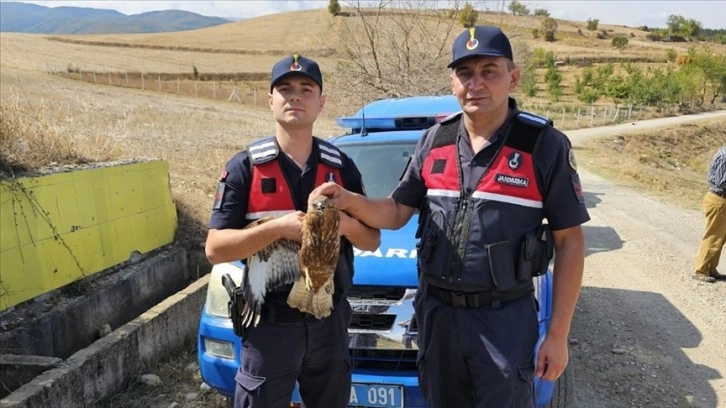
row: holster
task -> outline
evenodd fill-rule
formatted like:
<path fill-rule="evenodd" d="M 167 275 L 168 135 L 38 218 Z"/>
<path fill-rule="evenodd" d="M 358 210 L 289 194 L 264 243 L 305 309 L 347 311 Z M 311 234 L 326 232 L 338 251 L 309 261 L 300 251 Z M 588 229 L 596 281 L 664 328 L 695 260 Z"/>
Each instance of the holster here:
<path fill-rule="evenodd" d="M 242 320 L 241 313 L 244 309 L 245 303 L 242 293 L 242 288 L 235 285 L 230 275 L 226 274 L 222 276 L 222 282 L 230 298 L 228 302 L 228 317 L 232 320 L 233 330 L 236 335 L 244 338 L 251 327 L 243 325 Z"/>
<path fill-rule="evenodd" d="M 554 246 L 552 234 L 548 225 L 541 225 L 531 234 L 527 234 L 524 238 L 521 246 L 517 269 L 517 281 L 524 281 L 545 274 L 547 270 L 549 263 L 553 256 L 554 252 Z"/>

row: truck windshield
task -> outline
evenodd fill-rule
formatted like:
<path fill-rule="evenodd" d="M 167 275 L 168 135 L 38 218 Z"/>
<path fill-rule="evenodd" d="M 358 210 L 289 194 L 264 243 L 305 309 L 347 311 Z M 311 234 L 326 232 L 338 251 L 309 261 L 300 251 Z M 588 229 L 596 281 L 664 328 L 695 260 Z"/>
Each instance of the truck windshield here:
<path fill-rule="evenodd" d="M 342 144 L 337 146 L 353 160 L 362 175 L 364 187 L 369 198 L 383 198 L 389 196 L 397 185 L 416 146 L 416 141 L 400 141 L 402 142 L 353 144 Z"/>

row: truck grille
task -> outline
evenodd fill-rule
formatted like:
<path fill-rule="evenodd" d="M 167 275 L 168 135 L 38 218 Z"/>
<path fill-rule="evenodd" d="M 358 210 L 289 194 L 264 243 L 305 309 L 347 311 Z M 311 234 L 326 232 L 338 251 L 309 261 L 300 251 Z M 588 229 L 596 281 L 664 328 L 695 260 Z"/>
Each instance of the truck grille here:
<path fill-rule="evenodd" d="M 389 331 L 395 322 L 396 316 L 389 314 L 372 314 L 354 313 L 349 328 L 352 329 L 364 330 L 383 331 Z"/>
<path fill-rule="evenodd" d="M 354 368 L 363 369 L 371 369 L 393 371 L 416 371 L 416 365 L 417 351 L 409 349 L 407 350 L 385 350 L 363 349 L 351 349 L 351 360 Z"/>
<path fill-rule="evenodd" d="M 356 303 L 364 301 L 368 302 L 377 303 L 377 301 L 394 302 L 400 302 L 404 297 L 406 293 L 406 288 L 398 287 L 370 286 L 353 286 L 350 290 L 347 296 L 349 301 L 352 303 Z"/>

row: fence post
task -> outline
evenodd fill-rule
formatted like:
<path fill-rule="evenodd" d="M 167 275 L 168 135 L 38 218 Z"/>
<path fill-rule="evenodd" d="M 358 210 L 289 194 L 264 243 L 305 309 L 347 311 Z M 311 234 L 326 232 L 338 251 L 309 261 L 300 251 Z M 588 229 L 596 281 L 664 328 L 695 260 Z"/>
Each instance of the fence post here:
<path fill-rule="evenodd" d="M 631 119 L 632 111 L 632 104 L 629 104 L 628 111 L 628 115 L 627 119 L 629 120 Z"/>
<path fill-rule="evenodd" d="M 603 120 L 604 121 L 608 120 L 607 119 L 607 105 L 604 109 Z"/>
<path fill-rule="evenodd" d="M 145 90 L 144 75 L 143 71 L 142 73 L 141 71 L 141 89 L 144 90 Z"/>
<path fill-rule="evenodd" d="M 82 75 L 83 77 L 83 72 L 82 68 L 79 68 L 79 80 L 83 81 L 81 80 L 83 80 Z"/>
<path fill-rule="evenodd" d="M 128 74 L 126 70 L 125 73 L 125 85 L 128 86 Z"/>
<path fill-rule="evenodd" d="M 177 79 L 177 95 L 181 94 L 180 93 L 180 77 L 178 74 Z"/>
<path fill-rule="evenodd" d="M 594 106 L 591 102 L 591 113 L 590 118 L 591 118 L 590 122 L 590 126 L 591 128 L 594 124 L 594 119 L 595 113 Z"/>
<path fill-rule="evenodd" d="M 195 80 L 194 85 L 195 97 L 198 97 L 198 80 Z"/>
<path fill-rule="evenodd" d="M 564 125 L 565 121 L 565 109 L 563 106 L 562 111 L 562 124 L 561 122 L 560 126 Z"/>
<path fill-rule="evenodd" d="M 216 100 L 216 81 L 214 81 L 213 84 L 213 100 Z"/>
<path fill-rule="evenodd" d="M 253 90 L 253 103 L 256 107 L 257 103 L 257 90 L 255 87 Z"/>
<path fill-rule="evenodd" d="M 158 90 L 161 91 L 161 79 L 159 74 L 158 77 Z"/>
<path fill-rule="evenodd" d="M 108 76 L 108 82 L 110 86 L 112 83 L 111 78 L 111 74 L 110 69 L 108 72 L 107 70 Z"/>
<path fill-rule="evenodd" d="M 582 108 L 578 107 L 576 121 L 576 127 L 579 128 L 580 113 L 580 109 Z"/>
<path fill-rule="evenodd" d="M 98 82 L 96 80 L 96 72 L 94 68 L 93 77 L 94 83 Z"/>

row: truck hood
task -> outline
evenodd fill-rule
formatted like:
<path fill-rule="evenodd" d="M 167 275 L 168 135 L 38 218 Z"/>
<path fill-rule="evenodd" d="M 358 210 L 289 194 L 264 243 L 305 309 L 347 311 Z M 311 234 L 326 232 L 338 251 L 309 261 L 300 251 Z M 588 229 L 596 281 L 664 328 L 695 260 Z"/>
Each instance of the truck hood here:
<path fill-rule="evenodd" d="M 404 227 L 398 230 L 381 230 L 381 246 L 375 251 L 362 251 L 355 248 L 354 269 L 354 285 L 390 286 L 414 288 L 418 285 L 417 262 L 417 257 L 415 233 L 418 226 L 418 214 L 415 214 Z"/>

